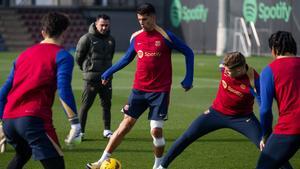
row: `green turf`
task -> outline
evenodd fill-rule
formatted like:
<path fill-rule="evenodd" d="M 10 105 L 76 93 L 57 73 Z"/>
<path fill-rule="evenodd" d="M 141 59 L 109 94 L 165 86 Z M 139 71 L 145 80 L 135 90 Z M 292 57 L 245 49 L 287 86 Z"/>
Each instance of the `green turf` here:
<path fill-rule="evenodd" d="M 166 123 L 164 132 L 167 142 L 167 150 L 175 140 L 189 125 L 191 121 L 209 107 L 216 93 L 219 78 L 218 65 L 221 58 L 214 56 L 209 56 L 197 55 L 195 58 L 195 69 L 194 88 L 188 92 L 184 92 L 180 85 L 180 83 L 183 78 L 185 71 L 184 57 L 175 53 L 173 56 L 173 85 L 169 113 L 169 119 Z M 170 168 L 175 169 L 251 169 L 255 167 L 259 152 L 253 144 L 239 134 L 228 129 L 225 129 L 209 134 L 198 140 L 190 146 L 170 165 Z M 103 127 L 101 117 L 101 109 L 99 105 L 99 99 L 97 98 L 89 113 L 86 131 L 86 138 L 87 140 L 73 149 L 67 149 L 62 141 L 67 134 L 70 126 L 56 98 L 53 109 L 54 115 L 54 124 L 62 145 L 65 157 L 66 165 L 67 169 L 84 169 L 86 163 L 95 161 L 100 157 L 108 140 L 102 138 L 102 133 Z M 149 122 L 145 112 L 132 131 L 114 153 L 112 156 L 120 160 L 124 169 L 147 169 L 152 168 L 153 161 L 152 144 L 152 140 L 149 131 Z M 114 75 L 113 86 L 112 125 L 112 129 L 116 128 L 122 119 L 122 115 L 119 110 L 126 101 L 131 88 L 135 67 L 135 63 L 131 63 L 129 66 Z M 12 61 L 17 55 L 17 53 L 0 53 L 0 84 L 3 84 L 9 72 Z M 77 104 L 79 110 L 82 85 L 81 73 L 76 65 L 74 70 L 73 87 Z M 251 57 L 246 60 L 259 71 L 272 59 L 269 57 Z M 0 154 L 0 169 L 5 167 L 14 154 L 14 150 L 9 146 L 6 154 Z M 27 169 L 41 169 L 41 163 L 32 160 L 24 167 Z M 291 161 L 295 169 L 299 169 L 300 163 L 300 153 L 297 153 Z M 120 56 L 119 52 L 114 59 L 117 60 Z M 257 105 L 255 109 L 257 113 Z"/>

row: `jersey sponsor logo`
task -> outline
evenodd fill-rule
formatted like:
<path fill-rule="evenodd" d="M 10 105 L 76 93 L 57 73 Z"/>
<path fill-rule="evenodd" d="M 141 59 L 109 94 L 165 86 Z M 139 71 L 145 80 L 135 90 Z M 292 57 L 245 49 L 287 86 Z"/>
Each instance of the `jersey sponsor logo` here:
<path fill-rule="evenodd" d="M 243 97 L 243 94 L 240 92 L 232 88 L 233 87 L 228 86 L 228 91 L 229 91 L 239 96 L 239 97 Z"/>
<path fill-rule="evenodd" d="M 161 41 L 155 41 L 155 46 L 157 47 L 161 46 Z"/>
<path fill-rule="evenodd" d="M 137 54 L 139 58 L 143 58 L 144 56 L 149 57 L 160 57 L 161 55 L 161 53 L 159 52 L 144 52 L 141 50 L 140 49 L 137 53 Z"/>
<path fill-rule="evenodd" d="M 236 90 L 230 86 L 229 87 L 225 80 L 220 81 L 222 82 L 222 84 L 223 88 L 228 90 L 230 92 L 235 94 L 240 97 L 243 97 L 243 94 L 240 92 Z"/>
<path fill-rule="evenodd" d="M 138 42 L 137 45 L 141 45 L 143 43 Z"/>
<path fill-rule="evenodd" d="M 145 54 L 144 52 L 145 56 L 150 57 L 160 57 L 161 55 L 161 53 L 159 52 L 145 52 Z"/>

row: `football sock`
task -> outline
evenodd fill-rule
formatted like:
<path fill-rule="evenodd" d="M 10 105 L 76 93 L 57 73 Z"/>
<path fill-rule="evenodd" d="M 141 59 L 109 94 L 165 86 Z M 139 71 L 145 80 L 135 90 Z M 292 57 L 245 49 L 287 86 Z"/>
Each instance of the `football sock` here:
<path fill-rule="evenodd" d="M 164 157 L 158 157 L 160 158 L 156 157 L 155 158 L 155 162 L 153 168 L 154 169 L 158 168 L 162 162 L 163 158 Z"/>
<path fill-rule="evenodd" d="M 165 168 L 160 165 L 157 169 L 167 169 Z"/>
<path fill-rule="evenodd" d="M 101 163 L 107 159 L 111 156 L 111 153 L 109 153 L 105 151 L 104 151 L 101 157 L 98 161 L 98 163 Z"/>

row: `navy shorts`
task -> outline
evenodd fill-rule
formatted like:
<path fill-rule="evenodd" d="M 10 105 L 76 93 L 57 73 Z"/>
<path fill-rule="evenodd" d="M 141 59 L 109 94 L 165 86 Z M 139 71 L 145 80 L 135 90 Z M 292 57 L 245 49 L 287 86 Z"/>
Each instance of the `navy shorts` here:
<path fill-rule="evenodd" d="M 34 160 L 42 160 L 56 157 L 63 156 L 62 152 L 58 143 L 57 136 L 55 130 L 51 124 L 45 124 L 43 120 L 37 117 L 28 116 L 24 117 L 12 119 L 3 119 L 3 128 L 5 135 L 7 139 L 7 142 L 13 146 L 17 153 L 21 154 L 32 153 Z"/>
<path fill-rule="evenodd" d="M 143 113 L 147 108 L 149 108 L 149 112 L 148 117 L 149 120 L 167 120 L 168 107 L 169 103 L 169 92 L 146 92 L 134 89 L 132 89 L 132 91 L 128 101 L 129 107 L 128 112 L 126 112 L 126 114 L 133 118 L 138 119 Z"/>

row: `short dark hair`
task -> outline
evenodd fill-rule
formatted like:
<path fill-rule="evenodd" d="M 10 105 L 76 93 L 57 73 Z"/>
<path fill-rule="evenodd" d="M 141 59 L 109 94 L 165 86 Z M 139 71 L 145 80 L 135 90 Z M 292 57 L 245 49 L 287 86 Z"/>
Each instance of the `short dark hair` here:
<path fill-rule="evenodd" d="M 136 14 L 145 15 L 151 15 L 156 13 L 155 9 L 153 5 L 149 3 L 144 3 L 140 5 L 139 6 L 136 11 L 138 13 Z"/>
<path fill-rule="evenodd" d="M 105 20 L 110 20 L 110 17 L 108 15 L 104 14 L 99 14 L 96 18 L 96 20 L 102 19 Z"/>
<path fill-rule="evenodd" d="M 295 41 L 291 33 L 286 31 L 277 31 L 277 32 L 272 34 L 269 39 L 269 47 L 270 49 L 274 49 L 275 54 L 278 55 L 283 55 L 286 53 L 290 53 L 296 55 L 297 53 L 297 46 Z"/>
<path fill-rule="evenodd" d="M 242 53 L 238 52 L 230 52 L 226 54 L 223 61 L 224 66 L 228 67 L 230 69 L 236 68 L 237 67 L 242 66 L 246 64 L 245 56 Z"/>
<path fill-rule="evenodd" d="M 61 35 L 68 27 L 70 23 L 69 18 L 65 14 L 57 12 L 50 12 L 43 16 L 43 17 L 41 21 L 42 29 L 44 31 L 50 36 L 48 37 L 57 37 Z"/>

